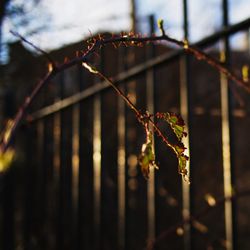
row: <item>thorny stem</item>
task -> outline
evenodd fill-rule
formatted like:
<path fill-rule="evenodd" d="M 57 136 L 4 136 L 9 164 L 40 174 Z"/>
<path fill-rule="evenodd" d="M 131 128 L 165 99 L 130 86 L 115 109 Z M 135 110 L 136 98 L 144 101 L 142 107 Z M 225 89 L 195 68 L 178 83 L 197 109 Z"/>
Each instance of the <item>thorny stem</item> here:
<path fill-rule="evenodd" d="M 131 46 L 136 45 L 145 44 L 143 43 L 158 41 L 166 41 L 176 45 L 184 49 L 188 52 L 194 55 L 194 57 L 198 60 L 203 60 L 218 71 L 223 74 L 229 79 L 236 83 L 238 86 L 242 88 L 249 93 L 250 93 L 250 82 L 245 82 L 245 81 L 241 79 L 229 69 L 219 61 L 204 52 L 198 48 L 191 45 L 189 45 L 187 41 L 181 41 L 170 37 L 164 33 L 160 36 L 140 37 L 132 35 L 130 36 L 117 37 L 113 38 L 105 39 L 100 41 L 100 46 L 103 45 L 110 43 L 123 43 L 127 44 L 132 43 Z"/>
<path fill-rule="evenodd" d="M 127 103 L 131 110 L 133 110 L 139 122 L 143 124 L 145 127 L 145 123 L 144 118 L 151 124 L 158 135 L 167 146 L 171 148 L 175 151 L 175 149 L 171 143 L 168 140 L 166 136 L 164 136 L 160 129 L 157 125 L 150 117 L 150 115 L 146 115 L 141 113 L 137 108 L 123 92 L 107 77 L 98 71 L 96 71 L 96 74 L 100 76 L 103 80 L 107 81 L 114 89 L 123 100 Z"/>
<path fill-rule="evenodd" d="M 12 32 L 12 34 L 20 38 L 24 42 L 28 44 L 46 56 L 52 67 L 51 67 L 46 75 L 35 87 L 30 96 L 28 96 L 23 104 L 20 108 L 15 117 L 13 121 L 13 124 L 9 133 L 8 140 L 1 139 L 0 146 L 0 152 L 5 152 L 9 146 L 13 138 L 17 128 L 23 119 L 27 111 L 34 99 L 43 87 L 57 74 L 73 66 L 83 62 L 87 62 L 90 55 L 92 55 L 99 49 L 103 46 L 109 44 L 117 45 L 134 46 L 140 46 L 144 44 L 149 42 L 164 41 L 177 45 L 182 48 L 186 51 L 192 54 L 199 60 L 203 60 L 228 78 L 235 82 L 238 86 L 242 88 L 250 94 L 250 86 L 249 82 L 245 82 L 238 77 L 231 71 L 217 60 L 211 57 L 207 54 L 197 48 L 190 45 L 185 41 L 180 41 L 176 39 L 172 38 L 168 36 L 163 31 L 161 36 L 156 36 L 152 35 L 143 37 L 132 33 L 127 34 L 123 34 L 117 37 L 113 36 L 109 38 L 104 38 L 100 36 L 97 38 L 93 38 L 91 43 L 88 47 L 87 51 L 77 56 L 70 60 L 65 62 L 60 65 L 56 65 L 53 60 L 48 54 L 48 53 L 39 48 L 35 45 L 16 32 Z M 140 113 L 129 100 L 124 99 L 130 107 L 136 114 L 140 116 Z M 164 137 L 155 123 L 150 119 L 149 121 L 153 126 L 156 131 L 162 138 Z M 169 146 L 168 139 L 163 141 Z"/>
<path fill-rule="evenodd" d="M 163 134 L 160 129 L 155 122 L 151 119 L 149 114 L 142 114 L 137 108 L 130 100 L 119 88 L 119 87 L 114 84 L 111 80 L 96 69 L 92 70 L 94 69 L 88 64 L 84 64 L 82 65 L 86 68 L 91 72 L 98 75 L 101 78 L 110 84 L 110 85 L 117 93 L 127 104 L 130 108 L 135 114 L 139 122 L 143 124 L 145 126 L 146 123 L 148 122 L 152 125 L 154 129 L 161 138 L 165 144 L 169 147 L 171 147 L 175 152 L 175 148 L 173 146 Z M 144 120 L 146 119 L 147 121 Z"/>

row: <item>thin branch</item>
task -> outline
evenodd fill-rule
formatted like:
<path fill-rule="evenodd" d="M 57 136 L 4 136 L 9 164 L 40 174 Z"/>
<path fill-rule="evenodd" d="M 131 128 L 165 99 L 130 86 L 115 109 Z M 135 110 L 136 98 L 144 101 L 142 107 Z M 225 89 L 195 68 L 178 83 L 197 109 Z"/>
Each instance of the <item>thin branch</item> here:
<path fill-rule="evenodd" d="M 85 61 L 87 57 L 91 54 L 91 52 L 95 50 L 96 44 L 92 44 L 94 45 L 89 46 L 89 48 L 81 57 L 77 57 L 60 65 L 56 67 L 49 67 L 49 69 L 47 73 L 42 80 L 40 80 L 34 88 L 30 95 L 26 97 L 24 102 L 19 109 L 10 125 L 12 126 L 6 126 L 1 134 L 0 143 L 0 153 L 5 153 L 12 141 L 19 126 L 27 113 L 27 111 L 36 97 L 40 92 L 41 89 L 50 82 L 54 76 L 63 71 L 73 66 Z M 24 42 L 27 42 L 26 41 L 30 44 L 25 38 Z M 44 50 L 39 49 L 40 52 Z"/>
<path fill-rule="evenodd" d="M 82 65 L 92 73 L 96 74 L 101 78 L 107 82 L 127 104 L 130 108 L 135 114 L 139 122 L 143 124 L 145 127 L 145 118 L 151 124 L 157 133 L 161 138 L 166 145 L 174 150 L 176 149 L 173 146 L 166 137 L 167 136 L 164 136 L 160 129 L 154 121 L 150 117 L 150 115 L 144 114 L 140 111 L 137 108 L 130 100 L 119 88 L 119 87 L 114 84 L 111 80 L 96 69 L 86 63 L 85 63 Z"/>
<path fill-rule="evenodd" d="M 26 97 L 26 98 L 23 104 L 19 109 L 12 122 L 10 126 L 6 126 L 2 134 L 3 135 L 0 142 L 0 152 L 4 153 L 8 148 L 10 145 L 18 127 L 26 114 L 27 110 L 30 106 L 42 88 L 52 79 L 55 74 L 55 71 L 51 70 L 53 71 L 48 72 L 44 78 L 36 85 L 30 96 Z M 8 134 L 8 136 L 4 135 Z"/>
<path fill-rule="evenodd" d="M 117 93 L 127 104 L 130 108 L 132 110 L 133 110 L 136 116 L 140 121 L 141 123 L 142 119 L 142 115 L 141 113 L 136 107 L 130 100 L 128 97 L 126 97 L 122 91 L 107 77 L 104 75 L 99 71 L 95 68 L 89 64 L 85 63 L 81 64 L 88 70 L 92 73 L 97 74 L 100 78 L 104 80 L 112 86 L 112 87 Z"/>
<path fill-rule="evenodd" d="M 123 42 L 132 45 L 130 46 L 140 45 L 140 43 L 152 42 L 157 41 L 166 41 L 172 44 L 174 44 L 182 48 L 186 51 L 191 54 L 198 60 L 202 60 L 204 61 L 221 73 L 234 82 L 240 87 L 242 88 L 249 93 L 250 93 L 250 82 L 248 81 L 244 81 L 244 80 L 240 78 L 222 63 L 218 60 L 212 57 L 198 48 L 194 46 L 188 44 L 188 43 L 185 39 L 185 41 L 178 40 L 170 37 L 164 33 L 160 36 L 139 37 L 134 35 L 119 37 L 115 38 L 111 38 L 100 41 L 100 45 L 103 45 L 111 43 L 118 43 Z M 134 42 L 131 44 L 129 43 Z"/>
<path fill-rule="evenodd" d="M 47 59 L 52 65 L 55 69 L 56 65 L 53 59 L 50 55 L 50 54 L 45 51 L 37 46 L 33 43 L 27 40 L 27 39 L 17 32 L 12 30 L 10 30 L 10 33 L 15 36 L 19 38 L 22 41 L 29 45 L 37 51 L 44 55 Z"/>

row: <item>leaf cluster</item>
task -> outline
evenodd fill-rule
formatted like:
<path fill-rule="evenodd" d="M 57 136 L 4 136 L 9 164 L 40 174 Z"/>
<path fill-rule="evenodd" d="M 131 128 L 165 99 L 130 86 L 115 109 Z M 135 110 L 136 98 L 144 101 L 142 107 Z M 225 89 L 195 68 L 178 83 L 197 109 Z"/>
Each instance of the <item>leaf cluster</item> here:
<path fill-rule="evenodd" d="M 143 176 L 147 179 L 149 178 L 150 169 L 153 168 L 159 169 L 155 162 L 155 155 L 153 142 L 153 138 L 154 132 L 160 136 L 163 142 L 172 149 L 176 156 L 178 160 L 178 171 L 183 177 L 185 181 L 189 182 L 187 166 L 187 162 L 189 158 L 185 153 L 186 148 L 181 140 L 188 135 L 185 131 L 185 125 L 184 121 L 181 116 L 177 114 L 172 112 L 160 113 L 159 112 L 155 114 L 156 119 L 161 120 L 167 123 L 170 127 L 177 139 L 177 143 L 171 143 L 166 136 L 162 134 L 155 122 L 151 119 L 152 115 L 147 112 L 139 117 L 139 121 L 144 125 L 146 137 L 146 142 L 142 145 L 140 154 L 138 158 L 138 162 L 141 168 Z"/>
<path fill-rule="evenodd" d="M 177 144 L 170 143 L 169 147 L 170 146 L 176 155 L 176 156 L 178 160 L 178 171 L 183 177 L 185 181 L 189 182 L 187 166 L 187 162 L 189 158 L 185 153 L 186 148 L 182 142 L 183 138 L 187 136 L 187 134 L 185 131 L 185 124 L 183 118 L 179 115 L 175 113 L 171 112 L 161 113 L 158 112 L 156 115 L 157 118 L 162 120 L 168 124 L 177 138 L 178 142 Z"/>

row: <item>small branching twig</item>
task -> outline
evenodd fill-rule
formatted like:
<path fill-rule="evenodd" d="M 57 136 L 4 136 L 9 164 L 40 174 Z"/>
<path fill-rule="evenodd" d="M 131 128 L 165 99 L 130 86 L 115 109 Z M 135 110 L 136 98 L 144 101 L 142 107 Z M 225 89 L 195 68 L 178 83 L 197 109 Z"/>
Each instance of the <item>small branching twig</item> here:
<path fill-rule="evenodd" d="M 50 54 L 40 48 L 31 42 L 27 40 L 27 39 L 17 32 L 10 30 L 10 33 L 15 36 L 19 38 L 19 39 L 33 48 L 37 51 L 39 52 L 47 58 L 47 59 L 53 67 L 56 67 L 56 65 L 54 61 L 50 55 Z"/>

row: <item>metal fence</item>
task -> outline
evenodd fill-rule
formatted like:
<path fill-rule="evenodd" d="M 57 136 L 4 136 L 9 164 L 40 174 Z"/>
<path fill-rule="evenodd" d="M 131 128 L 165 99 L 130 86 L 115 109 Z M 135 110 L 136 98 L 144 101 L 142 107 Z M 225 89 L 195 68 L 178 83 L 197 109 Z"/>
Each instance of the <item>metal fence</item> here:
<path fill-rule="evenodd" d="M 244 108 L 239 106 L 235 97 L 228 89 L 228 80 L 203 62 L 198 61 L 185 54 L 183 50 L 172 49 L 164 53 L 162 46 L 151 45 L 138 52 L 133 48 L 118 48 L 110 60 L 105 48 L 100 57 L 100 69 L 109 75 L 116 75 L 114 80 L 120 87 L 141 110 L 147 110 L 151 113 L 158 112 L 173 111 L 181 114 L 187 124 L 188 136 L 185 142 L 190 156 L 189 162 L 191 186 L 183 182 L 177 171 L 177 161 L 172 152 L 162 144 L 159 138 L 155 137 L 155 150 L 160 170 L 153 173 L 148 181 L 143 178 L 137 166 L 137 155 L 144 140 L 143 130 L 124 102 L 113 91 L 108 84 L 92 77 L 79 66 L 64 72 L 53 80 L 50 94 L 44 93 L 42 108 L 32 113 L 33 123 L 22 129 L 21 147 L 25 147 L 22 167 L 14 166 L 2 179 L 1 226 L 1 249 L 143 249 L 151 246 L 155 249 L 249 249 L 250 245 L 247 238 L 250 228 L 250 198 L 246 196 L 236 199 L 220 199 L 220 197 L 230 197 L 237 191 L 250 189 L 248 147 L 249 149 L 248 130 L 250 124 L 249 113 L 249 99 L 246 95 Z M 236 33 L 249 33 L 250 19 L 232 26 L 228 26 L 228 16 L 227 3 L 223 0 L 224 27 L 219 31 L 195 44 L 195 46 L 205 49 L 215 57 L 223 55 L 226 63 L 235 69 L 240 69 L 244 65 L 249 65 L 249 48 L 240 52 L 230 51 L 230 41 Z M 187 4 L 184 0 L 184 20 L 185 38 L 188 39 L 188 27 Z"/>

